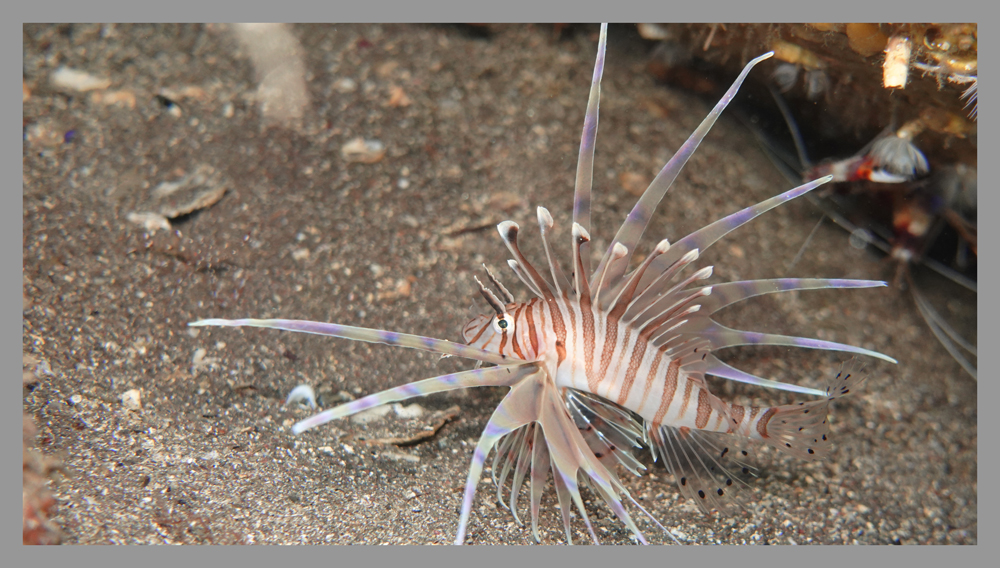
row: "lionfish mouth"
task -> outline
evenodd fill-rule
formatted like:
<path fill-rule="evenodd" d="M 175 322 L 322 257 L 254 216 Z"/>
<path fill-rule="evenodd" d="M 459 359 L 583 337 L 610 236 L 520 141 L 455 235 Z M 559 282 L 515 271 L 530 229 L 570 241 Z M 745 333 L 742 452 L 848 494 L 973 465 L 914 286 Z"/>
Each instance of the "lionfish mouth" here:
<path fill-rule="evenodd" d="M 193 322 L 190 326 L 249 326 L 308 333 L 411 348 L 476 360 L 477 368 L 404 384 L 321 412 L 291 426 L 294 435 L 376 406 L 448 390 L 487 386 L 510 388 L 488 421 L 473 454 L 465 488 L 455 544 L 464 542 L 475 495 L 488 453 L 496 449 L 492 470 L 498 498 L 519 523 L 517 500 L 527 480 L 533 536 L 539 542 L 538 519 L 542 492 L 550 472 L 559 502 L 567 541 L 571 543 L 570 512 L 573 502 L 595 544 L 598 540 L 581 498 L 580 485 L 585 484 L 604 501 L 640 543 L 647 541 L 623 505 L 627 500 L 677 543 L 677 538 L 634 499 L 616 474 L 619 465 L 638 476 L 645 468 L 632 454 L 632 449 L 647 445 L 674 477 L 680 492 L 704 510 L 724 510 L 739 502 L 740 489 L 752 472 L 738 447 L 750 438 L 807 459 L 821 458 L 828 449 L 826 411 L 830 401 L 850 393 L 863 379 L 862 373 L 846 367 L 823 390 L 778 382 L 747 373 L 720 361 L 712 352 L 736 345 L 782 345 L 862 354 L 896 362 L 886 355 L 841 343 L 729 329 L 709 317 L 720 309 L 753 296 L 795 290 L 886 286 L 882 281 L 782 278 L 689 287 L 712 274 L 710 266 L 677 283 L 676 276 L 717 240 L 760 215 L 831 180 L 827 175 L 716 221 L 672 244 L 663 240 L 632 273 L 627 271 L 630 258 L 660 200 L 754 66 L 773 55 L 769 52 L 749 62 L 729 90 L 655 178 L 629 214 L 595 270 L 591 270 L 588 251 L 594 150 L 607 30 L 603 24 L 581 141 L 573 208 L 573 266 L 568 279 L 551 253 L 547 236 L 554 223 L 547 209 L 538 208 L 538 217 L 550 278 L 537 271 L 517 247 L 518 225 L 508 220 L 497 227 L 513 258 L 509 267 L 537 298 L 509 313 L 515 298 L 487 271 L 494 293 L 479 282 L 480 291 L 495 313 L 462 329 L 468 345 L 415 335 L 328 323 L 278 319 L 210 319 Z M 820 396 L 818 400 L 771 408 L 746 407 L 721 401 L 707 388 L 706 374 L 764 387 Z M 513 326 L 527 326 L 532 338 L 550 338 L 558 360 L 525 360 L 516 356 Z M 469 337 L 473 325 L 485 327 L 489 320 L 503 340 L 497 350 L 480 349 Z M 534 309 L 545 312 L 549 327 L 534 327 L 531 316 Z M 603 354 L 620 362 L 616 367 L 592 362 Z M 508 476 L 511 480 L 508 502 L 502 497 Z M 587 383 L 574 383 L 575 377 L 585 375 Z M 577 371 L 560 373 L 563 364 Z M 632 332 L 643 341 L 628 342 Z"/>

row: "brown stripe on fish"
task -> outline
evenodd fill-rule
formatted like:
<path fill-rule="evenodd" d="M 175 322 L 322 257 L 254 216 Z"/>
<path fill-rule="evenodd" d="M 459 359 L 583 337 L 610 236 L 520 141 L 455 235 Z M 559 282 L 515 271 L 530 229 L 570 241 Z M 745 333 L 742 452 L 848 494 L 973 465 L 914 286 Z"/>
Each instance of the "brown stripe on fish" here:
<path fill-rule="evenodd" d="M 505 329 L 500 335 L 500 344 L 498 350 L 500 354 L 508 355 L 504 352 L 506 344 L 508 340 L 508 333 Z"/>
<path fill-rule="evenodd" d="M 539 353 L 539 346 L 533 314 L 534 307 L 537 302 L 537 299 L 532 299 L 528 303 L 524 313 L 529 332 L 529 340 L 531 345 L 532 353 L 537 357 Z"/>
<path fill-rule="evenodd" d="M 636 375 L 640 369 L 648 343 L 644 341 L 638 341 L 631 351 L 631 355 L 621 388 L 621 392 L 617 403 L 623 406 L 634 384 Z M 649 383 L 653 382 L 655 375 L 655 368 L 647 376 L 646 380 L 648 388 Z M 623 342 L 627 344 L 630 333 L 627 332 Z"/>
<path fill-rule="evenodd" d="M 515 354 L 519 359 L 525 360 L 526 358 L 520 347 L 518 340 L 519 333 L 513 332 L 511 333 L 512 347 Z M 523 313 L 525 306 L 524 304 L 519 304 L 513 316 L 515 322 L 520 321 L 521 314 Z M 506 337 L 507 333 L 505 330 L 504 334 Z"/>
<path fill-rule="evenodd" d="M 544 307 L 547 308 L 552 320 L 553 327 L 556 337 L 557 361 L 557 366 L 563 362 L 566 358 L 566 351 L 565 346 L 567 334 L 566 327 L 561 310 L 561 300 L 553 299 L 545 299 Z"/>
<path fill-rule="evenodd" d="M 703 388 L 699 388 L 695 425 L 699 429 L 704 429 L 707 424 L 712 411 L 709 401 L 709 392 Z M 688 380 L 689 385 L 694 381 Z"/>
<path fill-rule="evenodd" d="M 678 420 L 682 419 L 685 415 L 691 399 L 691 393 L 695 383 L 689 378 L 685 382 L 685 388 L 680 408 L 676 416 Z"/>
<path fill-rule="evenodd" d="M 575 341 L 576 333 L 576 317 L 571 305 L 567 302 L 557 300 L 551 303 L 553 315 L 558 313 L 561 323 L 564 314 L 569 321 L 568 329 L 563 323 L 561 338 L 557 332 L 557 339 L 561 339 L 563 343 L 564 351 L 568 334 L 567 329 L 572 330 Z M 563 312 L 565 309 L 565 315 Z M 571 360 L 571 364 L 574 364 Z"/>
<path fill-rule="evenodd" d="M 762 438 L 767 438 L 770 436 L 767 432 L 767 424 L 773 415 L 777 412 L 777 408 L 771 407 L 764 413 L 758 421 L 756 427 L 758 432 Z"/>
<path fill-rule="evenodd" d="M 731 404 L 730 407 L 730 413 L 733 419 L 735 426 L 738 427 L 742 422 L 745 411 L 745 407 L 743 405 Z M 735 431 L 735 427 L 732 427 L 727 431 L 731 433 Z"/>
<path fill-rule="evenodd" d="M 488 319 L 485 323 L 479 330 L 477 334 L 468 342 L 470 345 L 474 343 L 479 340 L 480 336 L 492 325 L 492 319 Z"/>
<path fill-rule="evenodd" d="M 680 359 L 674 359 L 670 364 L 667 370 L 664 380 L 664 389 L 662 393 L 660 405 L 654 417 L 653 422 L 654 425 L 660 425 L 674 396 L 676 389 L 680 366 Z"/>
<path fill-rule="evenodd" d="M 639 403 L 636 408 L 640 409 L 644 407 L 646 401 L 649 395 L 655 379 L 660 362 L 664 354 L 665 349 L 658 349 L 650 365 L 650 369 L 644 382 L 645 384 L 642 396 Z"/>
<path fill-rule="evenodd" d="M 594 316 L 591 305 L 589 294 L 581 297 L 580 302 L 580 306 L 582 317 L 582 327 L 584 347 L 584 369 L 590 391 L 596 393 L 597 385 L 606 377 L 603 373 L 595 375 L 593 367 L 596 338 L 596 332 L 594 322 Z M 583 282 L 587 282 L 584 278 Z"/>

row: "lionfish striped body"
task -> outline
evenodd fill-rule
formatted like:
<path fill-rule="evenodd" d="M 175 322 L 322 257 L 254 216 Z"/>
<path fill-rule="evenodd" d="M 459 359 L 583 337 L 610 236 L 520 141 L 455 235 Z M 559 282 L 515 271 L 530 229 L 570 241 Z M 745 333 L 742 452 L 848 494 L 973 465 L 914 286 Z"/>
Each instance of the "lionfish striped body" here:
<path fill-rule="evenodd" d="M 629 501 L 674 539 L 629 493 L 616 472 L 619 464 L 637 475 L 645 468 L 630 451 L 646 444 L 673 475 L 682 494 L 694 500 L 702 510 L 726 509 L 736 496 L 748 467 L 734 454 L 740 440 L 759 440 L 806 459 L 821 457 L 827 448 L 826 410 L 830 401 L 846 394 L 862 379 L 858 373 L 842 372 L 823 390 L 772 381 L 735 369 L 715 357 L 714 351 L 736 345 L 786 345 L 863 354 L 894 361 L 876 352 L 828 341 L 733 330 L 710 319 L 714 312 L 752 296 L 791 290 L 885 286 L 884 282 L 828 279 L 777 279 L 697 285 L 713 273 L 709 266 L 682 278 L 682 271 L 716 240 L 759 215 L 830 180 L 823 177 L 717 221 L 672 244 L 664 240 L 630 273 L 629 259 L 659 201 L 751 69 L 770 53 L 751 61 L 717 106 L 663 169 L 637 203 L 595 270 L 590 270 L 589 254 L 590 190 L 607 25 L 601 27 L 597 59 L 582 137 L 574 204 L 573 261 L 569 278 L 554 258 L 546 238 L 554 223 L 547 209 L 538 208 L 538 217 L 548 268 L 540 273 L 519 250 L 517 224 L 506 220 L 497 229 L 514 258 L 508 264 L 535 297 L 520 304 L 487 269 L 494 292 L 479 283 L 480 291 L 496 313 L 476 317 L 462 329 L 466 345 L 419 336 L 333 324 L 292 320 L 203 320 L 190 325 L 251 326 L 297 331 L 420 349 L 496 365 L 409 383 L 324 411 L 292 426 L 294 434 L 382 404 L 448 390 L 478 386 L 505 386 L 511 389 L 490 418 L 475 450 L 467 481 L 456 543 L 463 543 L 475 492 L 488 454 L 495 448 L 492 472 L 501 504 L 506 478 L 513 473 L 508 507 L 519 522 L 517 502 L 523 485 L 528 482 L 533 535 L 539 540 L 537 522 L 542 492 L 550 470 L 561 509 L 567 539 L 570 543 L 570 501 L 574 502 L 595 543 L 597 539 L 578 491 L 582 479 L 643 543 L 647 542 L 623 503 Z M 726 403 L 710 392 L 705 375 L 822 397 L 817 400 L 768 409 Z"/>

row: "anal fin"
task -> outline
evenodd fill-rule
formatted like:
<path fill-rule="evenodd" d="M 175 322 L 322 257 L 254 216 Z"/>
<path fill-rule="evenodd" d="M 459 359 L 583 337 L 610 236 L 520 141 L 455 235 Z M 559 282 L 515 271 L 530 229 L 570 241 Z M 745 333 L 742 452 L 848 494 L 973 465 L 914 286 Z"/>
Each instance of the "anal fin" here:
<path fill-rule="evenodd" d="M 742 506 L 744 493 L 749 489 L 748 481 L 756 475 L 756 469 L 750 466 L 746 460 L 750 454 L 738 436 L 663 425 L 649 425 L 647 432 L 654 457 L 662 460 L 666 468 L 674 477 L 681 494 L 690 499 L 706 514 L 714 509 L 726 513 Z"/>

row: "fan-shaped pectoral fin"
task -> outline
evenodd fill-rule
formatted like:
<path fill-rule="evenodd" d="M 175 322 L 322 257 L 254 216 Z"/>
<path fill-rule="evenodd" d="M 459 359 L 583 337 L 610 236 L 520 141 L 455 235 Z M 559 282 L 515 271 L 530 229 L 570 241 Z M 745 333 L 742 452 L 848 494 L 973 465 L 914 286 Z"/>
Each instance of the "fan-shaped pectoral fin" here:
<path fill-rule="evenodd" d="M 494 412 L 486 426 L 475 449 L 467 479 L 457 536 L 454 544 L 463 544 L 473 501 L 487 455 L 500 438 L 518 428 L 538 419 L 538 403 L 547 378 L 543 371 L 537 371 L 515 384 Z"/>

